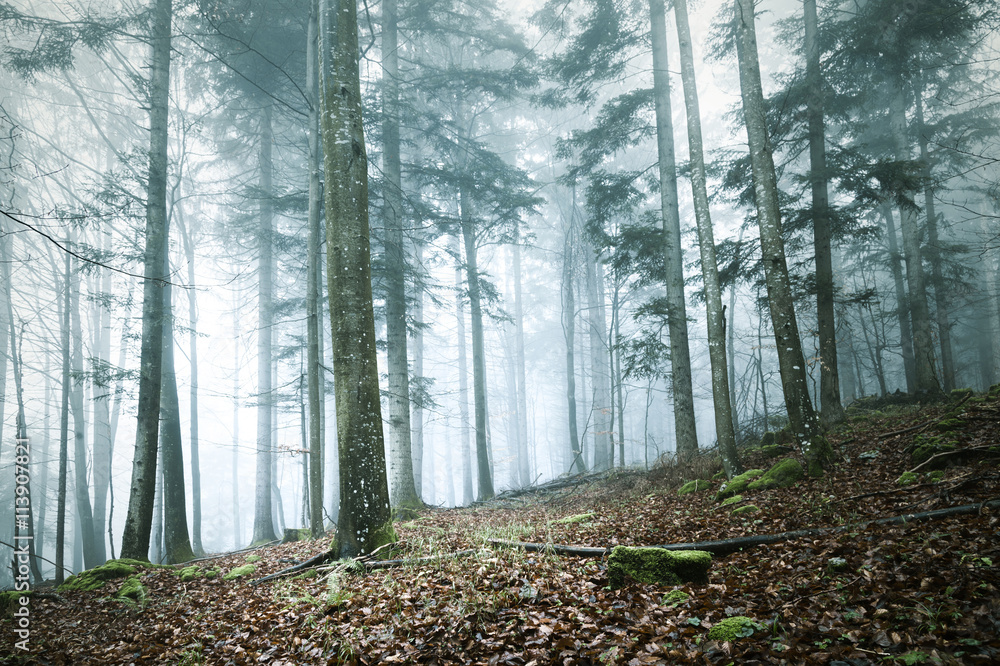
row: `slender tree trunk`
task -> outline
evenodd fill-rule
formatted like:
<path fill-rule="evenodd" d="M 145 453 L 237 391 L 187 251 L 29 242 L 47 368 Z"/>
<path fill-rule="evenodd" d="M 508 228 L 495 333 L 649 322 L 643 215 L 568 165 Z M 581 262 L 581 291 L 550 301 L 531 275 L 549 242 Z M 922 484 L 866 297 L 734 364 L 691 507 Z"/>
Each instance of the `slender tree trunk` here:
<path fill-rule="evenodd" d="M 823 97 L 823 79 L 820 67 L 820 48 L 818 42 L 818 22 L 816 0 L 804 0 L 805 43 L 808 87 L 807 106 L 810 158 L 810 173 L 816 273 L 817 305 L 817 320 L 819 343 L 821 421 L 828 428 L 844 420 L 844 411 L 841 403 L 838 371 L 831 238 L 831 214 L 829 200 L 825 140 L 825 105 Z"/>
<path fill-rule="evenodd" d="M 935 314 L 938 330 L 938 336 L 941 352 L 943 387 L 945 391 L 949 392 L 956 388 L 956 371 L 951 338 L 951 321 L 949 316 L 948 291 L 943 274 L 941 250 L 931 169 L 931 158 L 928 146 L 927 128 L 925 124 L 922 83 L 919 74 L 914 88 L 915 110 L 915 119 L 920 157 L 923 167 L 925 210 L 927 222 L 927 254 L 931 269 L 931 276 L 935 300 Z"/>
<path fill-rule="evenodd" d="M 196 556 L 204 555 L 204 551 L 201 538 L 202 524 L 202 514 L 199 427 L 199 401 L 197 328 L 198 320 L 198 313 L 196 297 L 195 255 L 193 229 L 189 229 L 181 212 L 181 207 L 176 207 L 178 225 L 187 263 L 188 337 L 191 377 L 189 398 L 190 410 L 190 452 L 191 458 L 192 514 L 191 548 Z"/>
<path fill-rule="evenodd" d="M 910 315 L 913 332 L 913 346 L 915 362 L 915 391 L 921 394 L 938 394 L 941 390 L 935 369 L 932 334 L 920 242 L 920 231 L 916 213 L 904 205 L 900 210 L 903 255 L 906 267 L 906 280 L 908 291 Z M 889 105 L 890 132 L 894 145 L 895 159 L 901 162 L 910 160 L 910 150 L 907 137 L 906 106 L 902 91 L 897 89 L 890 94 Z"/>
<path fill-rule="evenodd" d="M 432 505 L 434 501 L 434 475 L 435 459 L 433 447 L 425 451 L 423 403 L 425 397 L 423 388 L 415 400 L 411 395 L 412 408 L 411 419 L 412 444 L 415 455 L 415 483 L 420 479 L 418 497 L 430 496 Z M 413 377 L 423 385 L 424 361 L 424 288 L 420 277 L 414 279 L 413 300 L 413 315 L 415 326 L 412 336 L 413 362 Z M 418 275 L 423 269 L 423 241 L 417 236 L 413 241 L 414 265 Z M 430 473 L 425 476 L 423 468 L 426 457 Z"/>
<path fill-rule="evenodd" d="M 71 384 L 70 405 L 74 426 L 73 438 L 74 442 L 74 484 L 77 514 L 79 518 L 81 543 L 83 548 L 85 568 L 91 568 L 102 563 L 97 560 L 93 515 L 88 482 L 88 464 L 84 402 L 83 369 L 83 349 L 82 326 L 79 308 L 79 282 L 75 274 L 71 277 L 70 304 L 70 317 L 72 357 L 71 364 L 74 378 Z"/>
<path fill-rule="evenodd" d="M 239 549 L 243 543 L 239 491 L 239 473 L 238 469 L 240 440 L 240 412 L 240 384 L 239 380 L 240 368 L 240 350 L 239 313 L 238 298 L 234 298 L 233 319 L 234 363 L 233 378 L 233 415 L 231 476 L 232 488 L 232 508 L 234 535 L 234 549 Z"/>
<path fill-rule="evenodd" d="M 164 510 L 163 487 L 163 446 L 159 447 L 158 456 L 157 478 L 155 487 L 153 516 L 149 554 L 150 561 L 155 564 L 162 564 L 165 552 L 164 533 Z"/>
<path fill-rule="evenodd" d="M 469 505 L 474 500 L 470 434 L 470 419 L 469 415 L 467 351 L 465 322 L 461 252 L 457 234 L 453 239 L 454 244 L 453 248 L 456 262 L 455 273 L 456 314 L 458 347 L 459 399 L 461 461 L 463 473 L 463 505 Z"/>
<path fill-rule="evenodd" d="M 586 473 L 586 465 L 580 450 L 577 417 L 575 367 L 575 329 L 576 309 L 573 279 L 573 249 L 574 245 L 573 232 L 574 222 L 570 220 L 564 239 L 562 281 L 562 317 L 564 338 L 566 347 L 566 363 L 569 448 L 569 461 L 568 470 L 569 474 Z"/>
<path fill-rule="evenodd" d="M 514 324 L 515 346 L 515 375 L 517 387 L 516 404 L 518 435 L 518 479 L 521 487 L 527 487 L 532 483 L 527 422 L 527 403 L 524 325 L 521 264 L 521 239 L 518 233 L 512 246 L 512 251 L 514 294 Z"/>
<path fill-rule="evenodd" d="M 308 403 L 309 494 L 310 511 L 309 525 L 312 537 L 319 540 L 325 533 L 323 513 L 324 485 L 324 436 L 322 418 L 324 403 L 322 391 L 323 373 L 320 351 L 322 332 L 320 324 L 320 260 L 322 195 L 320 177 L 320 152 L 318 74 L 317 70 L 318 20 L 316 2 L 311 2 L 307 41 L 307 96 L 309 100 L 308 158 L 309 166 L 308 194 L 309 198 L 308 221 L 307 293 L 306 297 L 307 319 L 307 355 L 306 368 Z"/>
<path fill-rule="evenodd" d="M 742 472 L 737 448 L 726 354 L 726 323 L 716 257 L 713 228 L 707 190 L 707 179 L 704 155 L 699 103 L 695 77 L 694 60 L 686 0 L 675 0 L 675 12 L 681 59 L 681 69 L 686 109 L 691 172 L 691 179 L 706 303 L 708 342 L 711 367 L 716 433 L 725 470 L 729 478 Z"/>
<path fill-rule="evenodd" d="M 320 38 L 322 133 L 325 158 L 325 193 L 328 272 L 336 395 L 340 488 L 339 518 L 335 550 L 341 559 L 367 553 L 396 539 L 391 520 L 378 376 L 370 262 L 367 159 L 363 129 L 358 56 L 357 6 L 353 0 L 321 0 Z"/>
<path fill-rule="evenodd" d="M 155 0 L 152 15 L 152 61 L 149 93 L 151 135 L 148 173 L 146 239 L 144 263 L 143 322 L 137 428 L 130 495 L 121 552 L 122 558 L 147 559 L 156 478 L 162 353 L 162 319 L 164 264 L 164 250 L 167 228 L 166 201 L 167 178 L 168 98 L 171 38 L 172 0 Z"/>
<path fill-rule="evenodd" d="M 389 426 L 389 463 L 391 500 L 394 507 L 412 507 L 422 505 L 415 485 L 410 424 L 409 376 L 406 323 L 406 290 L 405 269 L 406 259 L 404 246 L 399 121 L 397 17 L 397 0 L 382 0 L 382 83 L 383 121 L 382 125 L 383 165 L 385 180 L 382 211 L 385 227 L 386 297 L 386 320 Z"/>
<path fill-rule="evenodd" d="M 601 471 L 608 469 L 611 455 L 611 426 L 608 421 L 611 414 L 611 402 L 608 371 L 610 363 L 607 345 L 607 330 L 603 294 L 603 283 L 598 281 L 598 258 L 593 248 L 588 245 L 585 250 L 585 276 L 588 299 L 588 324 L 591 370 L 592 394 L 591 408 L 594 437 L 594 470 Z"/>
<path fill-rule="evenodd" d="M 95 385 L 93 408 L 94 431 L 93 464 L 94 494 L 93 515 L 96 555 L 97 561 L 102 562 L 107 559 L 105 541 L 107 510 L 107 501 L 111 478 L 111 455 L 112 443 L 110 397 L 112 385 L 108 384 Z M 111 342 L 111 309 L 106 303 L 99 303 L 96 309 L 94 338 L 96 338 L 95 353 L 101 362 L 110 364 Z M 101 297 L 110 297 L 112 290 L 111 270 L 103 269 L 101 275 Z M 107 227 L 103 235 L 105 251 L 111 251 L 111 230 Z"/>
<path fill-rule="evenodd" d="M 260 200 L 258 240 L 258 319 L 257 342 L 257 410 L 255 498 L 254 519 L 252 543 L 257 544 L 276 540 L 272 498 L 272 436 L 274 429 L 272 406 L 274 400 L 272 378 L 273 278 L 273 219 L 272 184 L 272 104 L 268 99 L 261 108 L 259 123 L 259 180 Z"/>
<path fill-rule="evenodd" d="M 69 397 L 70 389 L 70 324 L 69 320 L 71 281 L 71 258 L 68 252 L 65 256 L 64 285 L 63 283 L 64 294 L 60 304 L 61 338 L 62 357 L 61 362 L 61 388 L 59 466 L 57 488 L 56 549 L 55 560 L 55 576 L 57 585 L 64 581 L 65 538 L 67 485 L 68 450 Z"/>
<path fill-rule="evenodd" d="M 466 271 L 470 306 L 473 365 L 473 385 L 476 443 L 476 455 L 478 470 L 478 500 L 486 500 L 494 497 L 494 491 L 491 471 L 489 445 L 487 435 L 487 420 L 486 393 L 487 387 L 485 357 L 485 349 L 475 230 L 472 215 L 471 193 L 463 183 L 460 195 L 461 223 L 466 259 Z"/>
<path fill-rule="evenodd" d="M 757 50 L 753 0 L 734 0 L 739 65 L 744 116 L 748 135 L 766 284 L 786 407 L 793 434 L 800 444 L 812 475 L 820 475 L 832 456 L 832 449 L 823 436 L 809 396 L 804 359 L 795 315 L 793 298 L 782 236 L 777 181 L 765 114 Z"/>
<path fill-rule="evenodd" d="M 665 292 L 671 353 L 671 380 L 673 384 L 675 428 L 679 460 L 689 460 L 698 450 L 698 444 L 694 408 L 684 286 L 683 263 L 671 103 L 664 0 L 649 0 L 653 57 L 653 66 L 662 222 L 664 235 L 666 272 Z"/>
<path fill-rule="evenodd" d="M 50 433 L 51 417 L 51 407 L 54 402 L 54 392 L 52 388 L 50 370 L 50 355 L 45 353 L 44 380 L 44 406 L 42 428 L 41 467 L 38 475 L 40 490 L 37 494 L 37 499 L 33 502 L 38 508 L 34 545 L 35 551 L 39 557 L 44 557 L 44 537 L 46 532 L 45 523 L 48 506 L 48 495 L 50 467 L 51 441 Z"/>
<path fill-rule="evenodd" d="M 884 203 L 881 208 L 886 227 L 886 235 L 889 253 L 889 265 L 893 277 L 897 306 L 896 311 L 900 332 L 900 344 L 903 361 L 907 392 L 913 394 L 916 390 L 916 377 L 912 330 L 910 325 L 909 302 L 904 285 L 903 271 L 900 263 L 902 256 L 899 250 L 892 208 L 888 203 Z"/>

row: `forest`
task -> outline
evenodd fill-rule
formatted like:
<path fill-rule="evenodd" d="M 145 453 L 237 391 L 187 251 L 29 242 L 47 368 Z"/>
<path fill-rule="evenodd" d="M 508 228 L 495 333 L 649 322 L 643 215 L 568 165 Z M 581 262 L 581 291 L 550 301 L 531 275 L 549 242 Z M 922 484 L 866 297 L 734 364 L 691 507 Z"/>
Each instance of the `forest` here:
<path fill-rule="evenodd" d="M 342 589 L 347 575 L 442 557 L 485 559 L 480 548 L 506 544 L 525 571 L 541 557 L 558 572 L 556 549 L 532 556 L 531 544 L 577 544 L 593 578 L 611 577 L 610 546 L 688 545 L 810 528 L 832 539 L 848 522 L 982 504 L 965 528 L 976 541 L 996 501 L 1000 339 L 1000 8 L 992 0 L 504 0 L 0 0 L 0 507 L 0 590 L 68 590 L 92 569 L 129 567 L 186 565 L 258 551 L 269 565 L 257 572 L 286 579 L 286 565 L 327 572 L 326 615 L 373 609 Z M 767 512 L 738 524 L 707 498 L 694 527 L 678 528 L 684 496 L 712 483 L 718 503 L 758 476 L 775 498 L 824 504 L 811 521 Z M 654 663 L 668 654 L 621 645 L 613 637 L 590 652 L 552 639 L 538 655 L 475 647 L 492 663 L 546 663 L 568 649 L 570 663 Z M 367 662 L 357 640 L 342 637 L 283 658 L 257 645 L 275 663 Z M 836 504 L 856 496 L 951 483 L 931 502 Z M 872 654 L 897 655 L 919 642 L 888 630 L 867 640 Z M 927 660 L 962 659 L 938 622 L 929 632 Z M 777 451 L 809 491 L 770 490 Z M 502 631 L 500 609 L 472 622 L 453 645 Z M 518 604 L 541 602 L 543 585 L 507 570 Z M 717 660 L 678 633 L 673 661 Z M 633 526 L 659 492 L 671 499 L 649 521 L 660 533 Z M 1000 651 L 979 633 L 967 633 L 987 662 Z M 188 663 L 251 663 L 248 651 Z M 636 513 L 597 518 L 605 506 L 633 503 Z M 41 592 L 36 603 L 66 604 L 65 592 Z M 129 664 L 127 651 L 90 659 Z M 996 580 L 990 554 L 974 565 Z M 147 609 L 146 591 L 126 608 Z M 976 617 L 1000 618 L 996 605 Z"/>

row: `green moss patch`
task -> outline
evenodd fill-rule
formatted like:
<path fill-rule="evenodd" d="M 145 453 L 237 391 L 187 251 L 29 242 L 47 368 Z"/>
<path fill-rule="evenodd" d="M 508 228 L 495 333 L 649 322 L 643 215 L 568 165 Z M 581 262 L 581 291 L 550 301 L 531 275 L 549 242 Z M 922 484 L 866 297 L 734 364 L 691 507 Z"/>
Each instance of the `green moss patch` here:
<path fill-rule="evenodd" d="M 589 522 L 594 518 L 595 514 L 593 513 L 585 513 L 566 517 L 552 521 L 552 524 L 572 524 Z"/>
<path fill-rule="evenodd" d="M 247 564 L 233 569 L 223 576 L 223 580 L 232 580 L 251 575 L 256 572 L 256 566 L 253 564 Z"/>
<path fill-rule="evenodd" d="M 192 566 L 186 567 L 177 572 L 180 578 L 181 582 L 191 582 L 200 576 L 200 568 L 193 564 Z"/>
<path fill-rule="evenodd" d="M 710 482 L 705 480 L 698 479 L 690 481 L 681 486 L 681 487 L 678 491 L 678 495 L 683 495 L 692 493 L 707 489 L 711 486 Z"/>
<path fill-rule="evenodd" d="M 800 463 L 792 458 L 787 458 L 777 463 L 758 479 L 748 484 L 747 489 L 752 490 L 760 490 L 790 487 L 805 476 L 805 471 Z"/>
<path fill-rule="evenodd" d="M 904 473 L 897 479 L 896 484 L 901 486 L 912 485 L 917 483 L 919 479 L 918 475 L 915 473 L 909 471 Z"/>
<path fill-rule="evenodd" d="M 281 543 L 283 544 L 302 541 L 308 541 L 311 537 L 311 530 L 307 528 L 286 528 Z"/>
<path fill-rule="evenodd" d="M 101 588 L 106 581 L 122 578 L 135 574 L 139 566 L 148 566 L 148 563 L 132 560 L 111 560 L 102 565 L 69 577 L 59 586 L 58 591 L 89 591 Z"/>
<path fill-rule="evenodd" d="M 674 590 L 664 595 L 661 601 L 661 605 L 670 606 L 676 606 L 686 602 L 691 598 L 689 594 L 681 590 Z"/>
<path fill-rule="evenodd" d="M 743 495 L 739 494 L 728 498 L 724 500 L 721 504 L 721 506 L 727 506 L 731 505 L 736 504 L 743 501 Z"/>
<path fill-rule="evenodd" d="M 930 437 L 920 436 L 914 440 L 915 449 L 911 455 L 911 463 L 915 466 L 920 465 L 936 455 L 957 450 L 956 442 L 952 441 L 944 441 L 938 437 Z M 943 460 L 939 462 L 943 466 L 946 462 Z"/>
<path fill-rule="evenodd" d="M 737 508 L 732 511 L 730 515 L 736 516 L 757 513 L 760 511 L 759 507 L 753 504 L 749 504 Z"/>
<path fill-rule="evenodd" d="M 766 472 L 762 469 L 752 469 L 734 477 L 717 492 L 715 500 L 720 501 L 746 491 L 750 482 Z"/>
<path fill-rule="evenodd" d="M 141 582 L 138 576 L 133 576 L 128 577 L 122 584 L 115 596 L 121 600 L 128 600 L 141 607 L 145 605 L 149 595 L 148 590 Z"/>
<path fill-rule="evenodd" d="M 30 597 L 30 591 L 4 591 L 0 593 L 0 618 L 8 617 L 21 607 L 21 597 Z"/>
<path fill-rule="evenodd" d="M 630 579 L 643 583 L 674 585 L 690 582 L 699 583 L 706 583 L 708 579 L 707 572 L 711 562 L 711 554 L 704 551 L 669 551 L 664 549 L 649 547 L 632 547 L 616 546 L 608 559 L 608 573 L 611 586 L 617 588 L 621 587 Z"/>
<path fill-rule="evenodd" d="M 791 452 L 789 447 L 777 444 L 771 444 L 769 445 L 765 445 L 760 448 L 761 455 L 766 459 L 776 458 Z"/>
<path fill-rule="evenodd" d="M 740 638 L 752 636 L 754 632 L 758 629 L 760 625 L 750 618 L 743 616 L 736 616 L 721 620 L 710 629 L 708 633 L 708 639 L 723 642 L 732 642 Z"/>

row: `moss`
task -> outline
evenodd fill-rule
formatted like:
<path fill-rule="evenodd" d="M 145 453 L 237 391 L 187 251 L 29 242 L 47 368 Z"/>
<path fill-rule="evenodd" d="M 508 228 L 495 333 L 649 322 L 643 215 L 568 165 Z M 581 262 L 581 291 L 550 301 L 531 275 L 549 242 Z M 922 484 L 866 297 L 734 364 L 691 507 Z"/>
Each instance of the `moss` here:
<path fill-rule="evenodd" d="M 254 563 L 259 561 L 262 559 L 260 555 L 252 554 L 254 555 L 250 555 L 245 558 L 245 562 L 250 563 Z"/>
<path fill-rule="evenodd" d="M 762 476 L 758 479 L 748 484 L 747 489 L 752 490 L 763 490 L 773 488 L 781 488 L 790 487 L 805 476 L 805 471 L 800 463 L 792 458 L 787 458 L 777 463 Z"/>
<path fill-rule="evenodd" d="M 193 565 L 177 571 L 182 583 L 190 582 L 196 579 L 200 575 L 200 570 L 198 566 Z"/>
<path fill-rule="evenodd" d="M 720 470 L 720 471 L 715 473 L 712 477 L 712 480 L 716 481 L 723 480 L 727 477 L 724 470 Z"/>
<path fill-rule="evenodd" d="M 739 494 L 728 498 L 721 503 L 721 506 L 726 506 L 736 504 L 743 501 L 743 495 Z"/>
<path fill-rule="evenodd" d="M 233 569 L 223 576 L 223 580 L 227 580 L 227 581 L 236 579 L 253 574 L 256 570 L 256 566 L 252 564 L 247 564 Z"/>
<path fill-rule="evenodd" d="M 205 578 L 210 580 L 214 579 L 219 575 L 220 571 L 217 567 L 213 569 L 207 570 L 203 574 Z"/>
<path fill-rule="evenodd" d="M 420 517 L 419 511 L 415 507 L 403 505 L 403 506 L 392 507 L 392 520 L 398 522 L 402 522 L 414 520 Z"/>
<path fill-rule="evenodd" d="M 759 447 L 773 446 L 775 443 L 775 433 L 771 431 L 766 431 L 759 442 Z"/>
<path fill-rule="evenodd" d="M 148 598 L 148 590 L 141 582 L 138 576 L 129 576 L 122 584 L 117 593 L 116 598 L 130 600 L 139 606 L 143 606 Z"/>
<path fill-rule="evenodd" d="M 552 521 L 552 524 L 571 524 L 587 522 L 591 521 L 595 515 L 594 513 L 586 513 L 566 517 Z"/>
<path fill-rule="evenodd" d="M 973 394 L 974 392 L 972 388 L 962 388 L 960 389 L 955 389 L 950 392 L 950 397 L 952 401 L 960 401 Z"/>
<path fill-rule="evenodd" d="M 758 624 L 750 618 L 743 616 L 734 616 L 722 620 L 713 626 L 708 633 L 708 639 L 723 642 L 731 642 L 743 637 L 750 636 L 758 628 Z"/>
<path fill-rule="evenodd" d="M 281 542 L 282 544 L 309 540 L 311 537 L 311 530 L 307 528 L 286 528 Z"/>
<path fill-rule="evenodd" d="M 920 465 L 936 455 L 942 453 L 957 450 L 956 442 L 952 441 L 945 442 L 937 437 L 925 437 L 914 440 L 916 447 L 911 455 L 911 461 L 914 466 Z"/>
<path fill-rule="evenodd" d="M 21 606 L 21 597 L 30 597 L 31 591 L 4 591 L 0 593 L 0 618 L 6 617 L 10 615 Z"/>
<path fill-rule="evenodd" d="M 779 457 L 790 452 L 788 447 L 776 444 L 769 445 L 760 446 L 760 451 L 764 458 L 767 459 Z"/>
<path fill-rule="evenodd" d="M 840 573 L 848 570 L 849 565 L 846 559 L 839 557 L 831 557 L 827 562 L 827 571 L 831 573 Z"/>
<path fill-rule="evenodd" d="M 674 590 L 664 595 L 661 601 L 661 605 L 670 606 L 675 606 L 684 603 L 690 599 L 690 595 L 682 590 Z"/>
<path fill-rule="evenodd" d="M 684 495 L 704 490 L 710 487 L 710 482 L 699 479 L 690 481 L 681 486 L 681 487 L 678 491 L 678 495 Z"/>
<path fill-rule="evenodd" d="M 918 475 L 910 471 L 904 473 L 897 479 L 896 484 L 902 486 L 911 485 L 917 483 L 918 479 Z"/>
<path fill-rule="evenodd" d="M 708 579 L 707 572 L 711 562 L 711 554 L 704 551 L 669 551 L 661 548 L 616 546 L 608 559 L 608 572 L 610 584 L 614 588 L 622 587 L 628 579 L 644 583 L 676 585 L 688 582 L 705 583 Z"/>
<path fill-rule="evenodd" d="M 940 470 L 936 470 L 930 472 L 926 474 L 926 479 L 930 482 L 938 482 L 943 480 L 945 476 L 944 471 Z"/>
<path fill-rule="evenodd" d="M 138 567 L 125 561 L 111 560 L 104 564 L 94 568 L 69 577 L 59 586 L 58 591 L 87 591 L 99 589 L 106 581 L 129 576 L 136 573 Z M 141 566 L 144 563 L 138 562 Z"/>
<path fill-rule="evenodd" d="M 938 422 L 935 427 L 938 432 L 950 432 L 964 428 L 967 422 L 959 418 L 945 418 Z"/>
<path fill-rule="evenodd" d="M 989 389 L 988 394 L 989 398 L 1000 398 L 1000 383 L 992 385 Z"/>
<path fill-rule="evenodd" d="M 730 515 L 736 516 L 746 514 L 756 513 L 760 511 L 759 507 L 753 504 L 749 504 L 737 508 L 732 511 Z"/>
<path fill-rule="evenodd" d="M 752 469 L 734 477 L 717 492 L 715 500 L 720 501 L 727 498 L 741 493 L 745 491 L 751 481 L 765 473 L 764 469 Z"/>

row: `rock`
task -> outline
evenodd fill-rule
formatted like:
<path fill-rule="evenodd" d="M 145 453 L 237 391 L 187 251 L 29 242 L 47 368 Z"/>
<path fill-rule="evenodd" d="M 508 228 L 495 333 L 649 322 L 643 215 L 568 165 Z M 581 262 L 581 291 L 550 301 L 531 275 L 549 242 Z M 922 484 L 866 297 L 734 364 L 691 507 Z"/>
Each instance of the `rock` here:
<path fill-rule="evenodd" d="M 726 506 L 736 504 L 743 501 L 743 495 L 735 495 L 725 500 L 721 503 L 721 506 Z"/>
<path fill-rule="evenodd" d="M 140 581 L 138 577 L 133 575 L 128 577 L 122 585 L 116 595 L 116 598 L 123 600 L 129 600 L 140 606 L 144 605 L 148 597 L 148 590 Z"/>
<path fill-rule="evenodd" d="M 746 514 L 756 513 L 760 511 L 759 507 L 753 504 L 749 504 L 737 508 L 732 511 L 730 515 L 736 516 Z"/>
<path fill-rule="evenodd" d="M 911 456 L 911 462 L 914 467 L 925 462 L 934 456 L 938 454 L 957 450 L 956 442 L 952 441 L 945 442 L 940 437 L 926 436 L 918 436 L 914 441 L 915 448 Z M 943 466 L 947 465 L 947 460 L 941 460 L 933 466 Z"/>
<path fill-rule="evenodd" d="M 722 486 L 716 495 L 716 500 L 720 501 L 727 498 L 741 493 L 745 491 L 751 481 L 765 473 L 764 469 L 752 469 L 734 477 L 727 483 Z"/>
<path fill-rule="evenodd" d="M 789 447 L 777 444 L 773 444 L 760 447 L 760 451 L 765 459 L 776 458 L 791 452 Z"/>
<path fill-rule="evenodd" d="M 711 554 L 704 551 L 670 551 L 653 547 L 634 547 L 616 546 L 608 558 L 608 573 L 611 587 L 616 588 L 622 587 L 628 579 L 643 583 L 674 585 L 690 582 L 697 583 L 707 583 L 708 579 L 707 571 L 711 563 Z"/>
<path fill-rule="evenodd" d="M 708 633 L 708 639 L 723 642 L 731 642 L 743 637 L 751 636 L 759 627 L 758 623 L 750 618 L 743 616 L 734 616 L 722 620 L 713 626 Z"/>
<path fill-rule="evenodd" d="M 58 591 L 94 590 L 103 586 L 106 581 L 129 576 L 136 573 L 138 565 L 149 564 L 132 560 L 110 560 L 104 564 L 69 577 L 59 586 Z"/>
<path fill-rule="evenodd" d="M 747 489 L 752 490 L 763 490 L 773 488 L 781 488 L 790 487 L 805 476 L 805 471 L 800 463 L 792 458 L 786 458 L 776 464 L 757 480 L 748 484 Z"/>
<path fill-rule="evenodd" d="M 905 472 L 897 479 L 896 484 L 901 486 L 912 485 L 917 483 L 918 479 L 918 475 L 915 473 L 907 471 L 909 472 Z"/>
<path fill-rule="evenodd" d="M 683 495 L 707 489 L 711 486 L 710 482 L 698 479 L 684 483 L 678 491 L 678 495 Z"/>

